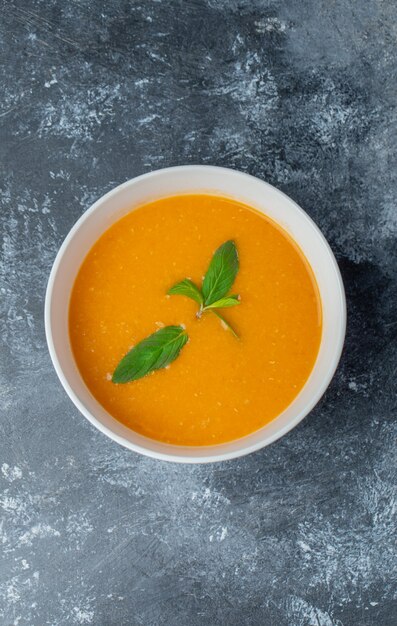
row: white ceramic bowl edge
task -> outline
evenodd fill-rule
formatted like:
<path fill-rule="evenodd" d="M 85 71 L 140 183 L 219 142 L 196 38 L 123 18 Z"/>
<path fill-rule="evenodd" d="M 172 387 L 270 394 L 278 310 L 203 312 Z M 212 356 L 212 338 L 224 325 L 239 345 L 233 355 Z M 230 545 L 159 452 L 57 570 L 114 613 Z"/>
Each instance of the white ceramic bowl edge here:
<path fill-rule="evenodd" d="M 336 260 L 324 236 L 308 215 L 286 195 L 272 186 L 250 175 L 224 168 L 197 165 L 176 167 L 159 170 L 137 177 L 117 187 L 101 198 L 83 214 L 68 234 L 55 259 L 48 282 L 45 304 L 45 331 L 49 350 L 57 375 L 70 398 L 83 415 L 102 432 L 115 441 L 134 451 L 162 460 L 193 463 L 213 462 L 235 458 L 257 450 L 275 441 L 292 429 L 307 415 L 323 395 L 335 372 L 343 348 L 346 326 L 346 305 L 343 284 Z M 301 392 L 282 414 L 261 429 L 245 437 L 225 444 L 201 447 L 179 446 L 161 443 L 134 432 L 113 418 L 94 398 L 82 380 L 73 357 L 68 335 L 68 310 L 70 294 L 76 274 L 87 252 L 104 231 L 125 214 L 146 202 L 162 197 L 189 192 L 214 193 L 235 198 L 263 212 L 283 227 L 299 245 L 314 271 L 321 296 L 323 313 L 323 333 L 319 352 L 313 371 Z"/>

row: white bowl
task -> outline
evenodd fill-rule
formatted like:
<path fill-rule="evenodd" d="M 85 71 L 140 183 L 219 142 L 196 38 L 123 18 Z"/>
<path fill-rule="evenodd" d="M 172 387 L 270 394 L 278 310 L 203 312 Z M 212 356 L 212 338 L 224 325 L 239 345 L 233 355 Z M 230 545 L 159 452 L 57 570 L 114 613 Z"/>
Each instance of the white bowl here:
<path fill-rule="evenodd" d="M 288 432 L 304 418 L 321 398 L 332 378 L 340 358 L 345 336 L 346 318 L 346 306 L 343 284 L 335 258 L 323 235 L 308 215 L 292 200 L 274 187 L 254 177 L 237 171 L 212 166 L 182 166 L 155 171 L 130 180 L 106 194 L 84 213 L 68 234 L 57 255 L 48 282 L 45 306 L 45 325 L 48 347 L 57 374 L 66 392 L 82 414 L 104 434 L 133 451 L 162 460 L 195 463 L 213 462 L 235 458 L 252 452 L 272 443 Z M 224 444 L 197 447 L 172 445 L 153 440 L 135 432 L 114 419 L 96 400 L 86 386 L 74 361 L 68 333 L 68 312 L 70 296 L 75 277 L 86 254 L 103 232 L 124 215 L 142 204 L 158 198 L 189 192 L 205 192 L 228 196 L 254 207 L 280 224 L 299 245 L 314 271 L 321 296 L 323 317 L 323 329 L 319 353 L 313 370 L 304 387 L 292 403 L 274 420 L 259 430 L 247 436 Z"/>

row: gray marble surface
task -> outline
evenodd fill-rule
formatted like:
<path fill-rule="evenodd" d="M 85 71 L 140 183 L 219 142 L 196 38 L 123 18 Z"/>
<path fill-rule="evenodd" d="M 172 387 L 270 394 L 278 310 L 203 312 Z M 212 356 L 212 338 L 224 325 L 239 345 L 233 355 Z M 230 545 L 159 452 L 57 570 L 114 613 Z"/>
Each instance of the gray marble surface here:
<path fill-rule="evenodd" d="M 395 552 L 395 470 L 397 257 L 396 12 L 394 0 L 190 0 L 186 1 L 12 0 L 0 2 L 0 157 L 1 161 L 0 370 L 0 623 L 5 626 L 85 625 L 104 626 L 391 626 L 397 623 Z M 43 301 L 48 274 L 59 245 L 76 219 L 102 194 L 130 177 L 161 167 L 188 163 L 218 164 L 250 172 L 282 189 L 304 207 L 326 234 L 339 261 L 347 291 L 349 317 L 346 347 L 338 373 L 321 403 L 299 427 L 271 447 L 240 460 L 206 466 L 181 466 L 144 459 L 110 442 L 81 417 L 63 392 L 51 365 L 44 338 Z"/>

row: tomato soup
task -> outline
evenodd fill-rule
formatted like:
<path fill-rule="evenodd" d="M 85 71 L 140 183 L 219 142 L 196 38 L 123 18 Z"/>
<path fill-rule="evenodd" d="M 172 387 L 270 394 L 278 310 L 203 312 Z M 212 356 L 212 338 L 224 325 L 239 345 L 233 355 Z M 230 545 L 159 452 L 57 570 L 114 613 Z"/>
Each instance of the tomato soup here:
<path fill-rule="evenodd" d="M 135 431 L 154 439 L 174 444 L 197 446 L 219 444 L 250 434 L 275 418 L 293 401 L 309 377 L 318 353 L 322 329 L 320 296 L 311 268 L 297 245 L 282 228 L 261 213 L 232 199 L 212 195 L 194 194 L 163 198 L 135 209 L 110 227 L 92 247 L 79 270 L 71 295 L 69 318 L 71 344 L 77 365 L 87 386 L 95 397 L 112 416 Z M 199 286 L 215 251 L 226 240 L 234 240 L 238 251 L 240 268 L 231 292 L 241 295 L 240 306 L 222 310 L 222 314 L 238 333 L 239 340 L 210 312 L 196 318 L 197 304 L 185 297 L 165 295 L 172 285 L 188 276 Z M 111 377 L 118 363 L 131 347 L 164 325 L 185 325 L 190 340 L 169 367 L 127 384 L 113 384 Z"/>

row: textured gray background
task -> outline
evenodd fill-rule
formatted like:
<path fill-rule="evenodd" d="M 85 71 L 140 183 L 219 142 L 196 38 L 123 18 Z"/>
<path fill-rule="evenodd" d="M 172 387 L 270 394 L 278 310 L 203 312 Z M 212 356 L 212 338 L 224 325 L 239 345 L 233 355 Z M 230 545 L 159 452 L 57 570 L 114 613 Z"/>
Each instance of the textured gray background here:
<path fill-rule="evenodd" d="M 396 165 L 396 9 L 394 0 L 175 1 L 15 0 L 0 3 L 1 64 L 0 68 L 1 242 L 0 498 L 1 512 L 0 624 L 4 625 L 193 626 L 391 626 L 397 622 L 393 503 L 395 456 L 392 425 L 396 412 L 397 248 Z M 203 467 L 186 467 L 143 459 L 107 440 L 84 420 L 66 397 L 51 366 L 44 339 L 43 302 L 46 281 L 58 247 L 73 223 L 97 197 L 128 178 L 156 168 L 184 163 L 217 164 L 241 169 L 275 184 L 299 202 L 323 229 L 337 256 L 346 283 L 349 311 L 347 343 L 341 366 L 323 401 L 297 429 L 269 448 L 241 460 Z"/>

